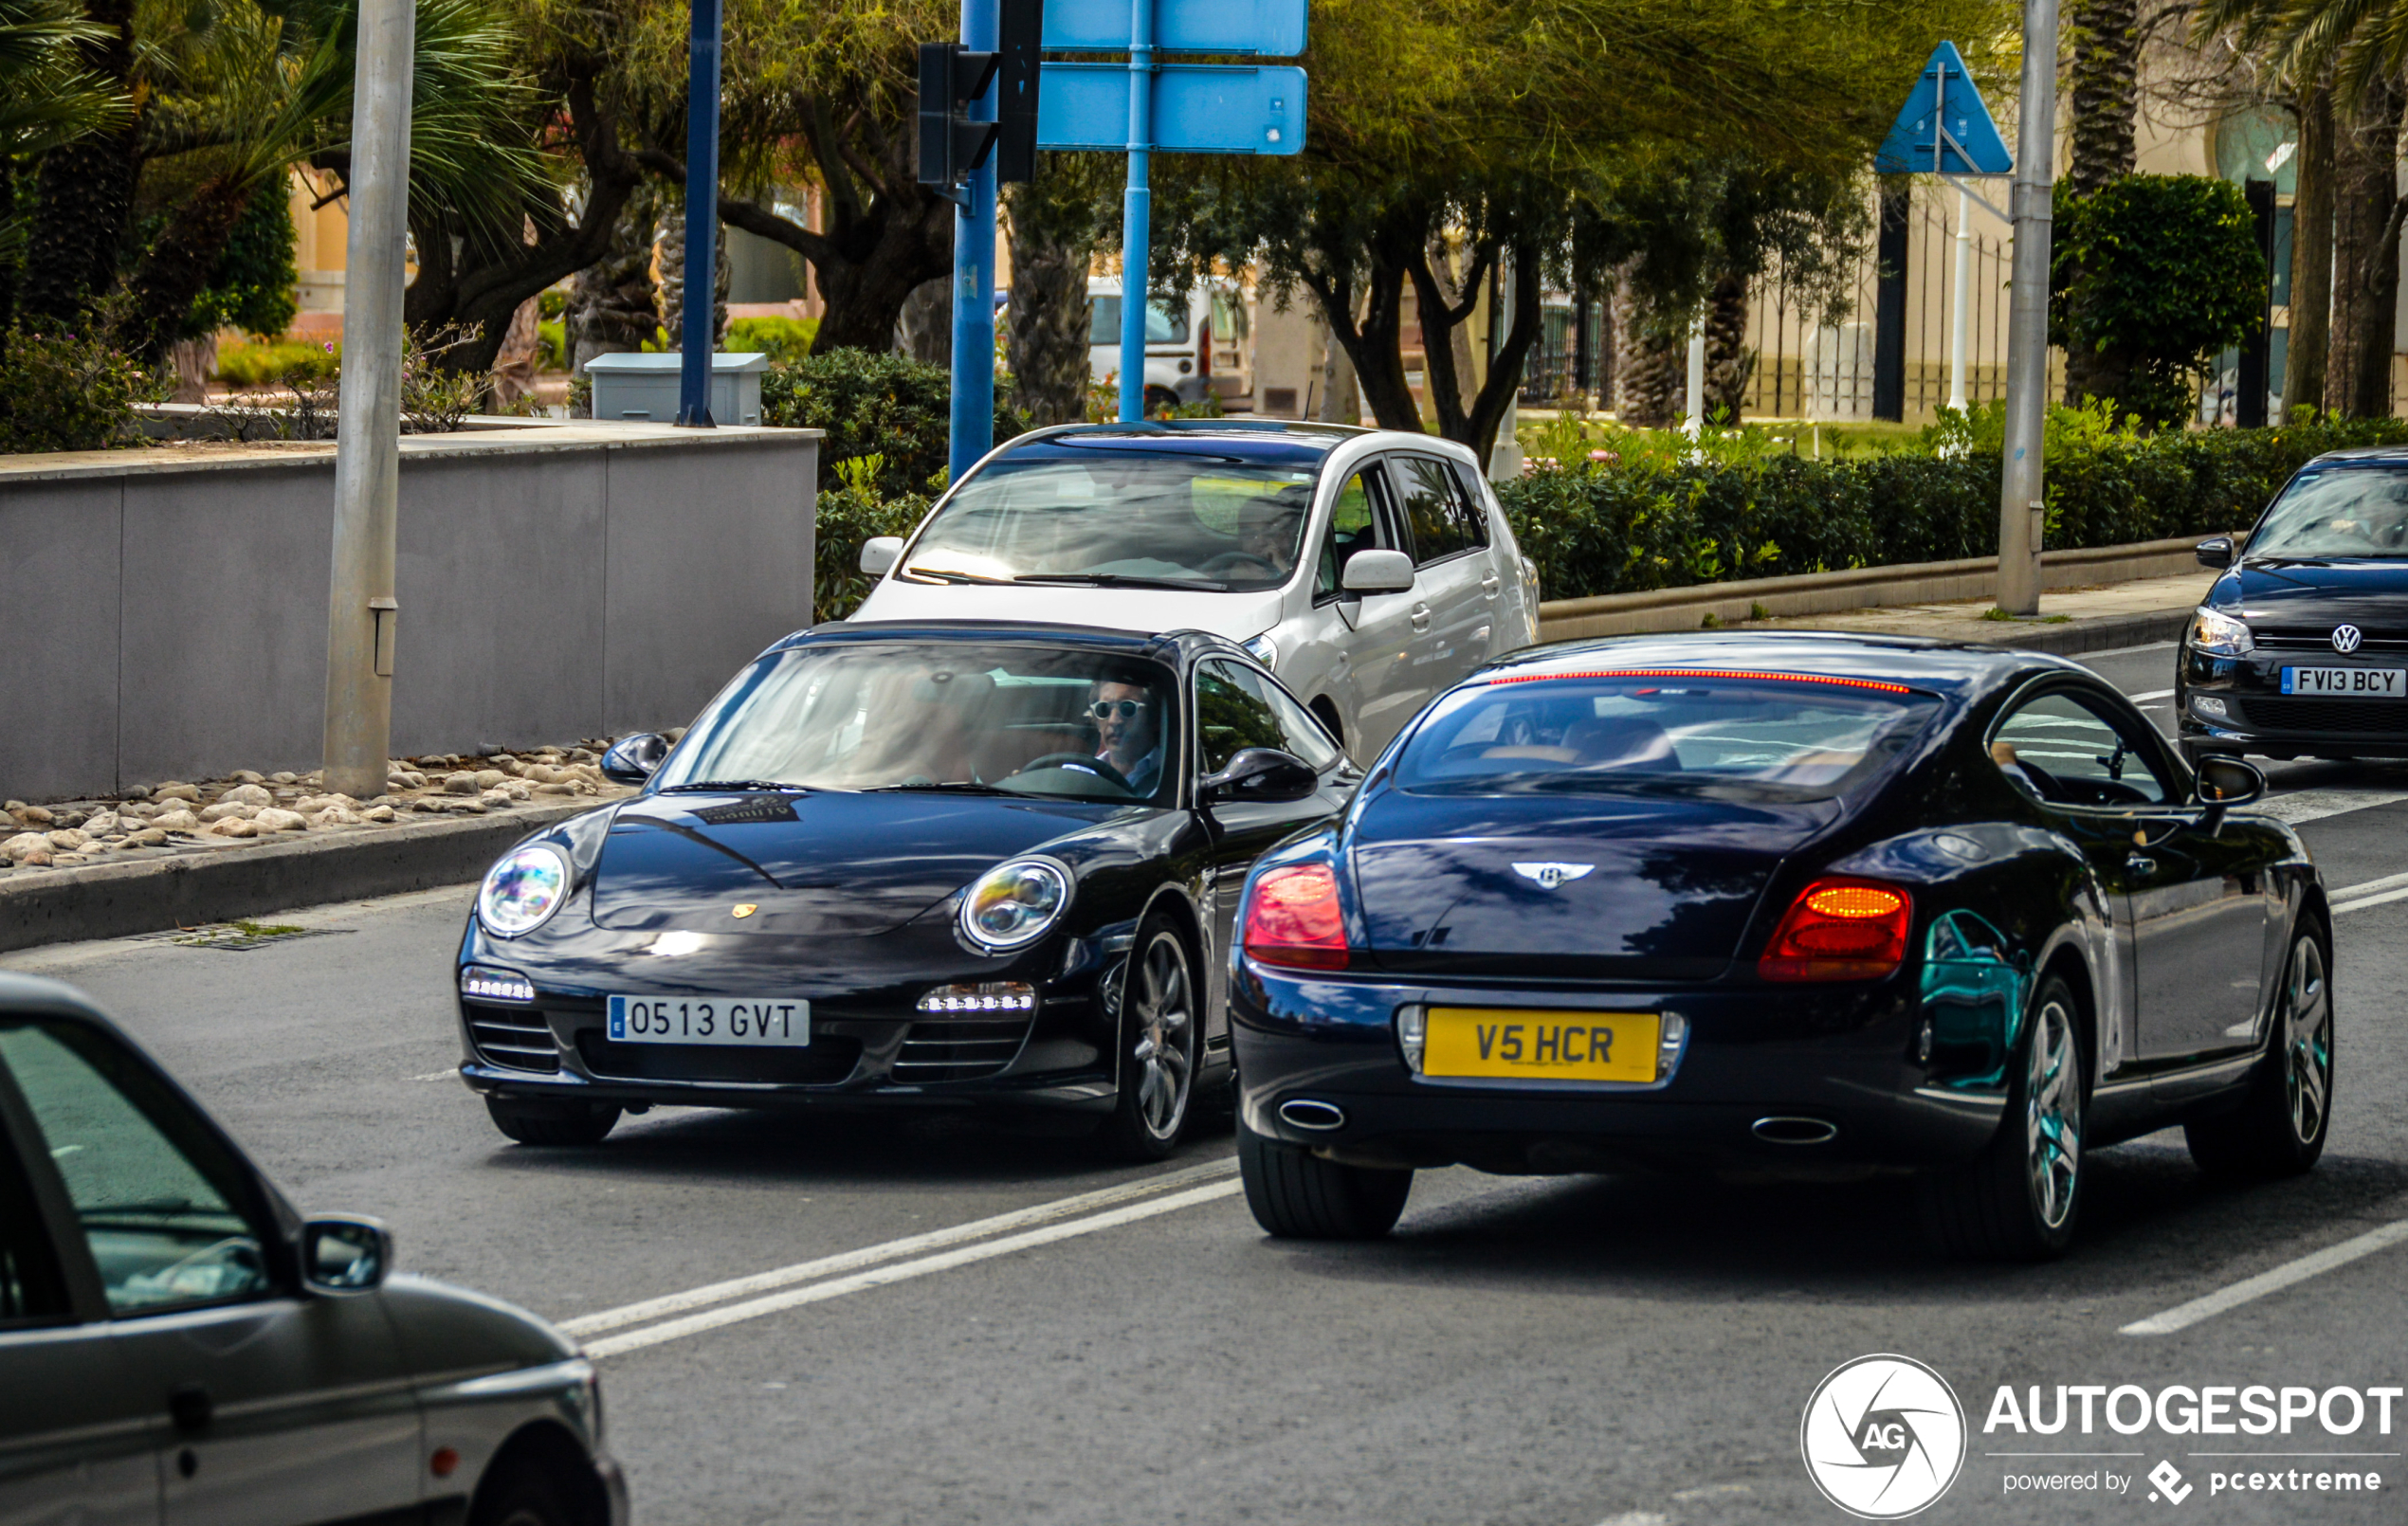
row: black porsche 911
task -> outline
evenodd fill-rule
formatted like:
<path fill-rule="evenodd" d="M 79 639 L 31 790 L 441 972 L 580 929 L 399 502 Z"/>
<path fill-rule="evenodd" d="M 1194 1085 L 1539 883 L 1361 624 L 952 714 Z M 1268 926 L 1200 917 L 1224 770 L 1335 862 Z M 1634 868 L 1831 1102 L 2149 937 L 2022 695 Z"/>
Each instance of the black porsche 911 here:
<path fill-rule="evenodd" d="M 2408 758 L 2408 451 L 2393 446 L 2328 453 L 2303 465 L 2244 537 L 2211 537 L 2198 547 L 2200 564 L 2223 571 L 2196 612 L 2178 659 L 2176 700 L 2180 744 L 2193 757 L 2208 754 L 2333 758 Z"/>
<path fill-rule="evenodd" d="M 1414 1169 L 1459 1163 L 1507 1174 L 1697 1165 L 1812 1177 L 1908 1172 L 1940 1242 L 1958 1254 L 2030 1259 L 2059 1253 L 2074 1232 L 2088 1151 L 2180 1122 L 2200 1167 L 2235 1173 L 2305 1172 L 2325 1141 L 2333 1065 L 2328 915 L 2321 877 L 2289 827 L 2233 809 L 2259 797 L 2264 781 L 2246 762 L 2210 757 L 2196 775 L 2131 704 L 2087 670 L 2053 657 L 1907 640 L 1738 633 L 1630 638 L 1537 647 L 1489 665 L 1437 699 L 1380 755 L 1344 815 L 1266 854 L 1247 882 L 1231 989 L 1245 1185 L 1257 1220 L 1273 1234 L 1338 1238 L 1384 1234 L 1401 1211 Z"/>
<path fill-rule="evenodd" d="M 741 671 L 672 747 L 658 735 L 621 740 L 603 767 L 644 790 L 520 843 L 488 872 L 457 956 L 465 1077 L 505 1135 L 528 1143 L 597 1143 L 624 1112 L 666 1103 L 739 1108 L 819 1104 L 1041 1108 L 1088 1119 L 1116 1154 L 1157 1159 L 1177 1145 L 1197 1093 L 1229 1072 L 1222 973 L 1237 888 L 1255 856 L 1287 833 L 1339 810 L 1359 775 L 1316 718 L 1244 650 L 1196 631 L 1153 637 L 1033 625 L 829 625 L 783 640 Z"/>

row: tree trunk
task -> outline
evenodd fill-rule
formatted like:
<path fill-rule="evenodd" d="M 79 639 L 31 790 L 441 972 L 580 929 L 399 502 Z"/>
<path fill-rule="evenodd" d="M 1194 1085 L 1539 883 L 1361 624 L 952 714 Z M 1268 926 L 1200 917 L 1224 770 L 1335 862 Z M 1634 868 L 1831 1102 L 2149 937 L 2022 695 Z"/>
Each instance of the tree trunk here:
<path fill-rule="evenodd" d="M 2069 87 L 2071 122 L 2071 150 L 2064 184 L 2071 199 L 2083 202 L 2133 171 L 2139 39 L 2135 0 L 2075 0 L 2067 12 L 2066 34 L 2071 49 Z M 2124 390 L 2129 368 L 2129 358 L 2078 342 L 2067 346 L 2066 400 L 2075 405 L 2091 396 L 2115 396 Z"/>
<path fill-rule="evenodd" d="M 661 279 L 662 304 L 668 349 L 682 350 L 685 298 L 686 224 L 683 200 L 670 207 L 662 220 L 658 262 Z M 713 349 L 719 348 L 728 327 L 727 296 L 732 277 L 732 266 L 722 226 L 714 241 L 715 268 Z"/>
<path fill-rule="evenodd" d="M 1709 293 L 1706 322 L 1705 418 L 1733 425 L 1739 423 L 1757 355 L 1745 344 L 1748 306 L 1745 282 L 1735 275 L 1725 274 L 1717 279 Z"/>
<path fill-rule="evenodd" d="M 52 150 L 43 157 L 37 178 L 37 198 L 27 247 L 22 300 L 26 317 L 57 325 L 74 322 L 94 300 L 116 286 L 119 260 L 127 240 L 141 156 L 142 112 L 138 96 L 132 119 L 118 132 L 86 137 Z M 134 0 L 86 0 L 83 18 L 108 29 L 107 37 L 77 45 L 82 67 L 105 82 L 124 89 L 133 70 Z"/>
<path fill-rule="evenodd" d="M 514 315 L 493 366 L 490 390 L 492 406 L 504 409 L 535 392 L 540 348 L 540 303 L 532 298 L 521 303 Z"/>
<path fill-rule="evenodd" d="M 208 380 L 215 362 L 216 341 L 214 335 L 206 335 L 199 337 L 178 341 L 171 347 L 168 356 L 169 369 L 174 380 L 167 402 L 198 405 L 208 403 Z"/>
<path fill-rule="evenodd" d="M 894 351 L 922 364 L 949 368 L 952 354 L 951 302 L 951 281 L 943 277 L 924 282 L 915 289 L 900 312 L 891 344 Z"/>
<path fill-rule="evenodd" d="M 2334 123 L 2330 83 L 2326 81 L 2315 85 L 2301 103 L 2289 299 L 2289 318 L 2280 424 L 2288 422 L 2293 409 L 2303 406 L 2321 410 L 2325 406 L 2331 292 L 2333 218 Z"/>
<path fill-rule="evenodd" d="M 1053 241 L 1014 215 L 1011 239 L 1012 277 L 1009 315 L 1008 355 L 1015 400 L 1037 427 L 1084 422 L 1090 373 L 1090 329 L 1093 307 L 1087 290 L 1090 241 Z"/>
<path fill-rule="evenodd" d="M 573 372 L 582 374 L 589 360 L 605 354 L 635 352 L 661 328 L 657 296 L 650 268 L 657 196 L 648 187 L 630 199 L 614 224 L 604 258 L 575 275 L 565 313 L 565 329 Z"/>
<path fill-rule="evenodd" d="M 1668 427 L 1674 420 L 1677 401 L 1685 387 L 1686 355 L 1678 336 L 1663 330 L 1640 305 L 1634 292 L 1633 268 L 1627 264 L 1618 275 L 1611 300 L 1612 327 L 1614 349 L 1614 409 L 1618 423 L 1631 427 Z"/>
<path fill-rule="evenodd" d="M 2327 407 L 2347 417 L 2387 416 L 2397 289 L 2396 243 L 2384 238 L 2396 194 L 2396 168 L 2402 96 L 2395 89 L 2371 92 L 2346 129 L 2337 134 L 2335 155 L 2334 286 L 2326 390 Z"/>
<path fill-rule="evenodd" d="M 1319 324 L 1323 353 L 1319 377 L 1319 394 L 1313 405 L 1313 415 L 1318 422 L 1355 425 L 1361 418 L 1359 389 L 1353 364 L 1343 345 L 1331 335 L 1325 319 Z"/>

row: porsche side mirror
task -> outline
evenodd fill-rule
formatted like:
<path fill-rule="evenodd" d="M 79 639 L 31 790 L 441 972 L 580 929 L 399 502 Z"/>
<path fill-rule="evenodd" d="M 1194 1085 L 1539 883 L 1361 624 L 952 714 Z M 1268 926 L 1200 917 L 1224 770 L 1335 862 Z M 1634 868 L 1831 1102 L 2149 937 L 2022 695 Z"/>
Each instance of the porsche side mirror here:
<path fill-rule="evenodd" d="M 1403 553 L 1392 550 L 1370 549 L 1358 552 L 1347 561 L 1341 581 L 1342 591 L 1356 595 L 1409 591 L 1414 587 L 1415 574 L 1411 559 Z"/>
<path fill-rule="evenodd" d="M 2201 567 L 2217 570 L 2229 569 L 2233 564 L 2235 553 L 2235 539 L 2230 536 L 2214 536 L 2198 542 L 2195 549 L 2196 559 Z"/>
<path fill-rule="evenodd" d="M 2201 757 L 2198 765 L 2196 792 L 2198 802 L 2208 808 L 2200 826 L 2211 836 L 2219 829 L 2225 813 L 2233 808 L 2251 804 L 2265 795 L 2266 778 L 2257 768 L 2235 756 L 2210 754 Z"/>
<path fill-rule="evenodd" d="M 670 745 L 666 737 L 656 733 L 644 733 L 622 738 L 606 752 L 598 767 L 606 778 L 620 784 L 642 785 L 651 776 L 666 754 Z"/>
<path fill-rule="evenodd" d="M 1309 765 L 1281 750 L 1256 747 L 1239 750 L 1222 770 L 1199 781 L 1203 798 L 1209 802 L 1291 802 L 1310 796 L 1319 787 L 1319 776 Z"/>
<path fill-rule="evenodd" d="M 875 576 L 882 576 L 892 569 L 901 556 L 903 545 L 903 538 L 897 536 L 875 536 L 863 542 L 859 557 L 859 567 L 863 572 Z"/>
<path fill-rule="evenodd" d="M 392 1266 L 393 1255 L 391 1232 L 381 1222 L 364 1217 L 339 1215 L 312 1217 L 303 1224 L 300 1238 L 300 1256 L 303 1281 L 311 1292 L 331 1296 L 348 1296 L 374 1291 L 384 1282 Z"/>

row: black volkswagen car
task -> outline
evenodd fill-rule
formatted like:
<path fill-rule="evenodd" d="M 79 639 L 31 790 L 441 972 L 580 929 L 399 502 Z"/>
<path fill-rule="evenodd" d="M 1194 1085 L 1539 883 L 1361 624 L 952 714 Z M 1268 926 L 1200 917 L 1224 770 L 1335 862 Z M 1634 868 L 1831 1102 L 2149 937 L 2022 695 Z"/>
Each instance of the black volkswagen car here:
<path fill-rule="evenodd" d="M 2264 789 L 2250 764 L 2212 757 L 2196 775 L 2129 701 L 2071 662 L 1980 646 L 1798 633 L 1629 638 L 1540 647 L 1489 665 L 1436 700 L 1380 755 L 1344 816 L 1266 855 L 1246 885 L 1232 986 L 1242 1167 L 1252 1209 L 1273 1234 L 1341 1238 L 1384 1233 L 1402 1208 L 1414 1169 L 1459 1163 L 1509 1174 L 1687 1165 L 1822 1178 L 1881 1172 L 1915 1176 L 1931 1228 L 1956 1253 L 2029 1259 L 2060 1252 L 2074 1231 L 2088 1151 L 2180 1122 L 2202 1168 L 2276 1173 L 2312 1166 L 2326 1135 L 2332 1060 L 2328 921 L 2321 878 L 2289 826 L 2236 811 Z"/>
<path fill-rule="evenodd" d="M 677 741 L 630 736 L 607 754 L 605 771 L 645 790 L 521 842 L 488 872 L 457 956 L 465 1077 L 504 1134 L 524 1143 L 597 1143 L 624 1112 L 664 1103 L 755 1108 L 820 1104 L 1045 1109 L 1090 1121 L 1116 1154 L 1155 1159 L 1176 1147 L 1198 1091 L 1229 1074 L 1222 973 L 1237 888 L 1255 856 L 1286 834 L 1336 812 L 1360 776 L 1318 720 L 1243 649 L 1207 633 L 1146 636 L 1059 626 L 938 624 L 828 624 L 780 642 L 742 670 Z"/>
<path fill-rule="evenodd" d="M 2324 758 L 2408 757 L 2408 450 L 2386 447 L 2333 452 L 2314 459 L 2294 476 L 2244 538 L 2213 537 L 2198 547 L 2200 564 L 2224 571 L 2195 615 L 2178 660 L 2177 700 L 2180 746 L 2193 757 L 2211 753 Z"/>

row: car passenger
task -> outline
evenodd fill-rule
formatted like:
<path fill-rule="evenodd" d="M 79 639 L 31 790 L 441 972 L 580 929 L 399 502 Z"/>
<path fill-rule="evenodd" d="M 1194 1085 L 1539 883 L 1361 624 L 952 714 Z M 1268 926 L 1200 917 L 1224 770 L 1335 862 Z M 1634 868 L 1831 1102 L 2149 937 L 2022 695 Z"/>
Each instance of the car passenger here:
<path fill-rule="evenodd" d="M 1153 692 L 1145 685 L 1106 679 L 1095 682 L 1088 713 L 1097 725 L 1101 745 L 1095 755 L 1122 773 L 1133 794 L 1147 798 L 1155 793 L 1161 776 L 1163 734 Z"/>
<path fill-rule="evenodd" d="M 1249 500 L 1241 513 L 1237 541 L 1238 552 L 1266 563 L 1283 580 L 1294 567 L 1304 503 L 1273 497 Z"/>

